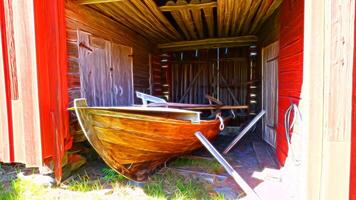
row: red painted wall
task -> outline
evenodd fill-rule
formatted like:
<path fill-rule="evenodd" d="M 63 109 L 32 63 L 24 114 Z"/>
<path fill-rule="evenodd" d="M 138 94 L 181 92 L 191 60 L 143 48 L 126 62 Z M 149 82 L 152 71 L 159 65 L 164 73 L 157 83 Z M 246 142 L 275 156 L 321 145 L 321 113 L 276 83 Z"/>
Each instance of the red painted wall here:
<path fill-rule="evenodd" d="M 71 148 L 71 138 L 69 134 L 68 126 L 69 118 L 67 109 L 68 107 L 67 67 L 66 40 L 66 32 L 64 10 L 64 1 L 52 1 L 34 0 L 36 43 L 37 65 L 37 70 L 39 93 L 39 97 L 42 143 L 43 159 L 53 158 L 55 162 L 55 174 L 59 182 L 61 175 L 61 161 L 65 150 Z"/>
<path fill-rule="evenodd" d="M 278 96 L 278 122 L 276 143 L 277 143 L 276 149 L 278 158 L 282 165 L 284 164 L 288 151 L 288 149 L 285 135 L 284 122 L 284 114 L 291 102 L 298 103 L 300 98 L 302 82 L 303 66 L 303 42 L 304 20 L 304 0 L 285 0 L 281 6 L 280 23 L 280 43 L 279 64 L 279 68 L 278 79 L 279 77 Z"/>
<path fill-rule="evenodd" d="M 352 125 L 351 144 L 351 158 L 350 179 L 350 191 L 349 189 L 350 200 L 356 200 L 356 27 L 354 30 L 354 56 L 353 77 L 353 84 L 352 105 Z M 356 16 L 355 18 L 355 26 L 356 24 Z M 356 5 L 355 3 L 355 7 L 356 9 Z"/>
<path fill-rule="evenodd" d="M 0 22 L 1 34 L 2 48 L 3 59 L 4 69 L 5 83 L 6 93 L 7 117 L 8 121 L 2 123 L 7 123 L 8 125 L 8 133 L 9 141 L 4 143 L 8 144 L 9 152 L 9 160 L 5 160 L 10 162 L 14 162 L 14 148 L 12 122 L 12 109 L 11 104 L 10 83 L 10 78 L 8 58 L 7 38 L 6 33 L 5 11 L 4 5 L 4 1 L 0 1 Z"/>

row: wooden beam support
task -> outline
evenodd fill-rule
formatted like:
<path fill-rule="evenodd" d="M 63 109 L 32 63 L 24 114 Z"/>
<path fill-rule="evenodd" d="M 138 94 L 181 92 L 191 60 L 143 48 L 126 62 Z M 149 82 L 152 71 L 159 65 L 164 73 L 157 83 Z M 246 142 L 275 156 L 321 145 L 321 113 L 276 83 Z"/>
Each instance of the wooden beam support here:
<path fill-rule="evenodd" d="M 215 2 L 209 2 L 205 3 L 195 4 L 177 5 L 169 5 L 161 6 L 160 9 L 163 12 L 179 11 L 183 9 L 201 9 L 212 8 L 217 7 L 217 3 Z"/>
<path fill-rule="evenodd" d="M 123 0 L 77 0 L 76 3 L 84 5 L 91 4 L 105 3 L 109 3 L 114 2 L 125 1 Z"/>
<path fill-rule="evenodd" d="M 238 37 L 234 37 L 218 38 L 207 39 L 188 41 L 174 42 L 170 43 L 160 44 L 158 46 L 159 49 L 163 51 L 183 51 L 201 49 L 221 48 L 226 47 L 248 46 L 251 45 L 255 44 L 258 40 L 259 39 L 255 36 L 242 36 Z"/>

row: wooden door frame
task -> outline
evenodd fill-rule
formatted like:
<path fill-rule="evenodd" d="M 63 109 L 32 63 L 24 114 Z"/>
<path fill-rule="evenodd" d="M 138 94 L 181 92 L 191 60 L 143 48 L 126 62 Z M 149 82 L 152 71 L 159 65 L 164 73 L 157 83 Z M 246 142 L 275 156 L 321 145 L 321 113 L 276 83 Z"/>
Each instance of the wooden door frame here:
<path fill-rule="evenodd" d="M 354 0 L 343 1 L 339 2 L 336 0 L 314 0 L 312 1 L 305 1 L 304 44 L 303 83 L 302 89 L 301 100 L 299 105 L 303 116 L 302 128 L 303 138 L 303 151 L 300 177 L 302 181 L 299 185 L 299 190 L 301 195 L 301 199 L 348 199 L 349 195 L 351 128 L 351 119 L 352 75 L 353 61 L 352 63 L 354 32 L 354 21 L 347 21 L 354 16 L 355 12 Z M 334 46 L 342 50 L 349 49 L 350 51 L 342 51 L 341 55 L 336 55 L 338 59 L 343 60 L 342 68 L 335 64 L 336 60 L 331 60 L 334 45 L 341 37 L 344 42 L 339 42 Z M 332 32 L 336 26 L 334 22 L 343 23 L 351 29 L 349 31 L 339 30 Z M 346 81 L 339 82 L 335 79 L 330 79 L 332 73 L 336 73 Z M 340 108 L 340 103 L 344 113 L 335 117 L 333 109 Z M 336 90 L 335 86 L 344 90 L 343 93 L 337 95 L 328 95 Z M 332 9 L 333 8 L 342 9 L 340 13 L 333 14 Z M 341 101 L 335 101 L 336 98 Z"/>

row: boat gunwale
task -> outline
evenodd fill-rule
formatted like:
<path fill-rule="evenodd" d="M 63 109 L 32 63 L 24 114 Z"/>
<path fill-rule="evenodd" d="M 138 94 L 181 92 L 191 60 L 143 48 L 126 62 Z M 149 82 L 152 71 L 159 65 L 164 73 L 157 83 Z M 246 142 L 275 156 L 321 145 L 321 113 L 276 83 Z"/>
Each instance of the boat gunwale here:
<path fill-rule="evenodd" d="M 187 120 L 181 119 L 175 119 L 164 117 L 154 116 L 150 116 L 145 114 L 137 113 L 130 113 L 114 111 L 101 110 L 99 111 L 94 109 L 89 111 L 88 110 L 88 114 L 94 115 L 101 116 L 116 118 L 123 118 L 137 120 L 151 122 L 167 123 L 184 124 L 210 124 L 217 123 L 215 122 L 219 120 L 218 119 L 206 120 L 201 120 L 198 122 L 192 122 L 191 120 L 185 119 Z"/>

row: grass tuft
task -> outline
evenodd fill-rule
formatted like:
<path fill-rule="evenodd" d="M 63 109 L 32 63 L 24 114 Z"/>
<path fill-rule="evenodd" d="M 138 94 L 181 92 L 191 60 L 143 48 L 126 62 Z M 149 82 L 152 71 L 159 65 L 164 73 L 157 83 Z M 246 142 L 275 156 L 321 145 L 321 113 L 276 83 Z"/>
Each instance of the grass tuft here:
<path fill-rule="evenodd" d="M 15 199 L 15 198 L 14 194 L 10 191 L 6 190 L 5 186 L 1 183 L 0 184 L 0 200 L 11 200 Z"/>
<path fill-rule="evenodd" d="M 27 180 L 20 178 L 17 179 L 12 181 L 9 189 L 5 189 L 4 185 L 0 185 L 0 200 L 20 200 L 33 199 L 37 200 L 38 199 L 42 199 L 39 197 L 43 197 L 46 193 L 48 189 L 38 184 L 34 183 L 30 180 Z"/>
<path fill-rule="evenodd" d="M 199 159 L 191 159 L 183 157 L 179 157 L 181 158 L 178 158 L 172 162 L 171 162 L 169 166 L 172 167 L 192 167 L 199 168 L 199 169 L 208 173 L 220 173 L 223 169 L 220 163 L 215 160 Z"/>
<path fill-rule="evenodd" d="M 103 189 L 103 188 L 99 180 L 90 181 L 90 179 L 88 175 L 83 175 L 85 176 L 78 176 L 76 180 L 72 179 L 74 180 L 69 181 L 68 188 L 69 190 L 74 191 L 86 192 L 95 190 L 99 190 Z"/>
<path fill-rule="evenodd" d="M 122 183 L 126 181 L 127 179 L 122 175 L 118 173 L 114 170 L 110 168 L 104 168 L 101 170 L 104 175 L 103 180 L 107 182 L 117 182 Z"/>
<path fill-rule="evenodd" d="M 215 199 L 215 197 L 219 195 L 214 192 L 210 193 L 208 188 L 201 182 L 197 180 L 193 179 L 187 178 L 177 173 L 167 169 L 163 172 L 153 175 L 145 185 L 144 188 L 144 192 L 149 196 L 153 197 L 157 199 L 174 199 L 178 200 L 199 199 Z"/>

